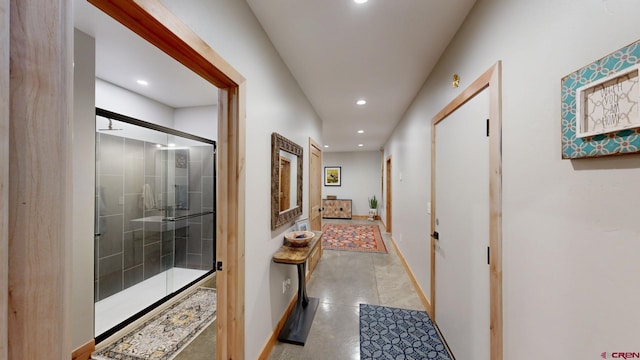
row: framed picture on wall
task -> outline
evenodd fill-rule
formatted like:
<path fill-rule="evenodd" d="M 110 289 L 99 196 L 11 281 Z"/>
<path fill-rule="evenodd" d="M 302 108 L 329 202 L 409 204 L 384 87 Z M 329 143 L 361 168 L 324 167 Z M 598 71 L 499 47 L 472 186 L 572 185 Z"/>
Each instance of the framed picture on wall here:
<path fill-rule="evenodd" d="M 295 230 L 298 231 L 310 231 L 310 227 L 308 218 L 304 218 L 306 219 L 297 220 L 295 223 Z"/>
<path fill-rule="evenodd" d="M 341 167 L 339 166 L 336 166 L 332 167 L 324 167 L 324 186 L 341 186 Z"/>

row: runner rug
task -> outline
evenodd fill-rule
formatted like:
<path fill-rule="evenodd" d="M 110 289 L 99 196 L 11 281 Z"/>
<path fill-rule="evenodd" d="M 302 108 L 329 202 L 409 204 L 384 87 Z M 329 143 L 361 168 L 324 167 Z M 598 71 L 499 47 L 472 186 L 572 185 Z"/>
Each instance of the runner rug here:
<path fill-rule="evenodd" d="M 327 224 L 323 227 L 322 240 L 323 249 L 358 251 L 374 253 L 388 253 L 384 243 L 378 225 L 338 224 Z"/>
<path fill-rule="evenodd" d="M 361 359 L 404 359 L 411 360 L 426 359 L 451 360 L 449 355 L 439 335 L 427 313 L 423 311 L 411 310 L 364 304 L 360 304 L 360 351 Z"/>
<path fill-rule="evenodd" d="M 181 351 L 216 319 L 216 290 L 201 287 L 146 322 L 134 330 L 103 349 L 92 354 L 92 359 L 99 360 L 145 360 L 149 359 L 160 360 L 167 360 L 174 359 Z"/>

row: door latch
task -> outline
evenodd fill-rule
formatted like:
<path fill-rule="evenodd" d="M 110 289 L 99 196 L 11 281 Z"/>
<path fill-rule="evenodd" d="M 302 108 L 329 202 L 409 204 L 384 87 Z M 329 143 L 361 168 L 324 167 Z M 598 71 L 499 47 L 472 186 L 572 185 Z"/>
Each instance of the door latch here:
<path fill-rule="evenodd" d="M 436 231 L 434 231 L 431 235 L 432 238 L 436 240 L 439 240 L 439 233 Z"/>
<path fill-rule="evenodd" d="M 216 264 L 216 270 L 218 271 L 222 271 L 223 269 L 223 263 L 220 261 L 219 260 Z"/>

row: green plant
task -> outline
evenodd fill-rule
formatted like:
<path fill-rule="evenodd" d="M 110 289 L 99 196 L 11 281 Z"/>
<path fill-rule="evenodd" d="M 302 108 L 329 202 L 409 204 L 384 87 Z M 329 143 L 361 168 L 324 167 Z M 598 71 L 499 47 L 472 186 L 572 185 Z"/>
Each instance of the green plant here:
<path fill-rule="evenodd" d="M 371 198 L 368 198 L 369 206 L 370 209 L 377 209 L 378 202 L 375 195 Z"/>

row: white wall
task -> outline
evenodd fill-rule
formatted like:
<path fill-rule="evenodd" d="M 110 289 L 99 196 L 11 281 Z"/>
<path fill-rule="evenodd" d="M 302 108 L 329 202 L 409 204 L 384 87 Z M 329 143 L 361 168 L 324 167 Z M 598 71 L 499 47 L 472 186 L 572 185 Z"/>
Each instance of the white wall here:
<path fill-rule="evenodd" d="M 95 42 L 93 38 L 75 29 L 74 34 L 74 105 L 72 142 L 74 150 L 73 155 L 73 208 L 72 231 L 73 242 L 72 249 L 72 293 L 71 302 L 72 324 L 71 345 L 74 350 L 92 339 L 94 319 L 93 312 L 94 286 L 94 218 L 95 182 L 95 59 Z"/>
<path fill-rule="evenodd" d="M 171 128 L 174 126 L 174 109 L 168 106 L 151 99 L 125 89 L 113 84 L 100 79 L 96 79 L 95 97 L 96 101 L 95 106 L 100 108 L 145 121 Z"/>
<path fill-rule="evenodd" d="M 640 181 L 640 155 L 573 161 L 561 160 L 560 135 L 560 78 L 636 40 L 639 35 L 637 18 L 640 2 L 633 0 L 542 0 L 480 0 L 472 11 L 386 145 L 386 154 L 393 154 L 393 233 L 409 263 L 427 294 L 429 287 L 428 227 L 416 224 L 428 224 L 425 200 L 429 200 L 430 120 L 435 114 L 497 60 L 503 60 L 503 245 L 504 359 L 595 359 L 604 351 L 639 351 L 640 328 L 639 281 L 640 226 L 636 205 L 640 200 L 637 185 Z M 451 89 L 452 73 L 461 74 L 462 88 Z M 401 171 L 406 179 L 401 184 L 396 180 Z"/>
<path fill-rule="evenodd" d="M 322 191 L 323 199 L 328 195 L 336 195 L 338 199 L 352 199 L 352 215 L 356 215 L 367 216 L 369 211 L 368 199 L 375 195 L 378 200 L 378 209 L 381 209 L 381 170 L 382 162 L 381 158 L 382 154 L 378 151 L 364 151 L 360 152 L 323 152 L 323 167 L 330 166 L 341 166 L 341 186 L 323 186 Z"/>
<path fill-rule="evenodd" d="M 218 107 L 214 105 L 212 106 L 205 106 L 182 108 L 175 109 L 174 114 L 174 129 L 200 136 L 212 140 L 217 140 L 218 112 Z"/>
<path fill-rule="evenodd" d="M 227 61 L 247 79 L 246 160 L 246 196 L 245 313 L 245 359 L 255 359 L 261 351 L 292 297 L 295 286 L 282 295 L 282 281 L 286 276 L 296 280 L 295 266 L 272 263 L 272 254 L 282 245 L 284 233 L 289 227 L 282 227 L 274 231 L 270 231 L 270 166 L 271 133 L 276 131 L 304 148 L 304 167 L 303 217 L 308 216 L 308 136 L 322 143 L 321 123 L 315 112 L 245 2 L 236 0 L 198 1 L 162 0 L 164 4 L 210 45 Z"/>

